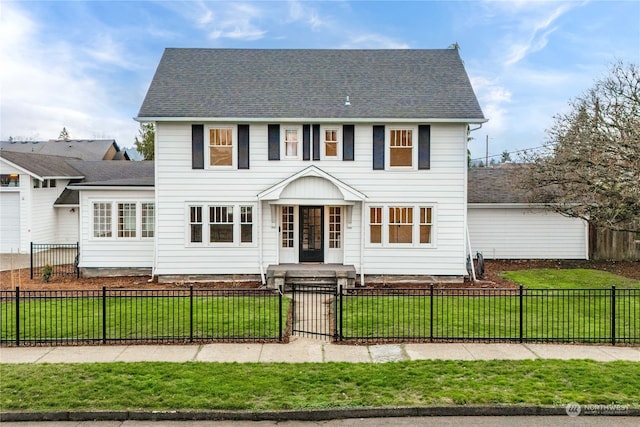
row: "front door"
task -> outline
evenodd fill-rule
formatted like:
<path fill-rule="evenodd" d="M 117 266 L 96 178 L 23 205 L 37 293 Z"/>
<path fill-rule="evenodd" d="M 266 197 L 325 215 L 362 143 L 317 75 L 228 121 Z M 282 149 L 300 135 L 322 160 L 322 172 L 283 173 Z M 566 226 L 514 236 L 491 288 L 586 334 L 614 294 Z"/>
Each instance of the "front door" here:
<path fill-rule="evenodd" d="M 299 262 L 324 262 L 324 234 L 323 218 L 324 208 L 321 206 L 299 206 L 300 227 L 299 238 Z"/>

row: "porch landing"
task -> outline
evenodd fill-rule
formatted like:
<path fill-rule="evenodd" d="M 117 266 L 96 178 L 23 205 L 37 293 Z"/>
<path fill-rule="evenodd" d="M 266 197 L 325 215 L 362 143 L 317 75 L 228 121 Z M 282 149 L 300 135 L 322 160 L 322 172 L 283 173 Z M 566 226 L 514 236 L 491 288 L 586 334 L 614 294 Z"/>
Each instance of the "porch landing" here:
<path fill-rule="evenodd" d="M 351 287 L 355 285 L 356 277 L 356 268 L 352 265 L 332 264 L 310 263 L 303 263 L 301 264 L 290 264 L 268 265 L 266 274 L 268 287 L 280 287 L 296 283 L 303 283 L 329 285 L 338 285 Z"/>

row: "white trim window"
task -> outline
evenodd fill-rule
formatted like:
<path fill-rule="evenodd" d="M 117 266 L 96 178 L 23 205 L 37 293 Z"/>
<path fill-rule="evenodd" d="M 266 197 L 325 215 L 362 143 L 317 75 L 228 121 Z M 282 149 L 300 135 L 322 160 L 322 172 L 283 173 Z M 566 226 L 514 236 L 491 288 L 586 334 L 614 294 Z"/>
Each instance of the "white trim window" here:
<path fill-rule="evenodd" d="M 281 244 L 282 248 L 293 248 L 295 243 L 294 236 L 294 206 L 282 206 L 281 236 Z"/>
<path fill-rule="evenodd" d="M 141 237 L 146 238 L 153 238 L 155 233 L 154 234 L 155 223 L 155 203 L 145 202 L 141 204 L 141 217 L 142 221 L 141 228 Z"/>
<path fill-rule="evenodd" d="M 233 126 L 210 127 L 208 128 L 209 132 L 208 155 L 209 162 L 208 165 L 211 168 L 231 168 L 235 167 L 235 154 L 236 148 L 234 130 Z"/>
<path fill-rule="evenodd" d="M 300 159 L 301 155 L 300 139 L 301 131 L 300 127 L 290 126 L 283 126 L 282 145 L 284 158 L 289 159 Z"/>
<path fill-rule="evenodd" d="M 323 145 L 322 152 L 324 159 L 329 159 L 339 160 L 341 157 L 340 130 L 338 127 L 328 127 L 326 128 L 322 128 L 322 134 L 323 138 L 322 145 Z"/>
<path fill-rule="evenodd" d="M 95 202 L 93 205 L 93 238 L 110 238 L 113 236 L 112 231 L 112 204 L 109 202 Z"/>
<path fill-rule="evenodd" d="M 389 142 L 386 147 L 387 168 L 396 169 L 415 169 L 417 164 L 417 130 L 411 127 L 401 128 L 389 128 L 387 137 Z"/>
<path fill-rule="evenodd" d="M 132 240 L 149 239 L 154 237 L 155 217 L 155 202 L 141 201 L 115 200 L 117 201 L 95 201 L 91 202 L 92 208 L 91 226 L 93 239 L 114 239 Z"/>
<path fill-rule="evenodd" d="M 136 202 L 119 202 L 117 214 L 118 231 L 117 238 L 136 238 L 136 221 L 137 217 L 136 212 Z"/>
<path fill-rule="evenodd" d="M 189 206 L 189 242 L 193 244 L 198 243 L 203 243 L 203 227 L 202 214 L 203 206 Z"/>
<path fill-rule="evenodd" d="M 233 206 L 209 206 L 209 243 L 233 243 Z"/>
<path fill-rule="evenodd" d="M 388 240 L 390 244 L 409 244 L 413 243 L 413 215 L 414 209 L 411 207 L 388 207 Z"/>
<path fill-rule="evenodd" d="M 254 224 L 254 215 L 256 207 L 254 204 L 205 203 L 190 203 L 186 205 L 185 216 L 185 246 L 227 247 L 242 246 L 255 246 L 256 238 L 255 239 L 256 228 Z"/>
<path fill-rule="evenodd" d="M 369 223 L 367 241 L 367 246 L 412 247 L 434 247 L 435 213 L 435 206 L 408 205 L 369 206 Z"/>
<path fill-rule="evenodd" d="M 341 249 L 341 237 L 342 233 L 341 226 L 341 213 L 342 209 L 338 206 L 329 206 L 329 249 Z"/>
<path fill-rule="evenodd" d="M 252 243 L 254 239 L 253 236 L 253 206 L 240 206 L 240 243 Z"/>

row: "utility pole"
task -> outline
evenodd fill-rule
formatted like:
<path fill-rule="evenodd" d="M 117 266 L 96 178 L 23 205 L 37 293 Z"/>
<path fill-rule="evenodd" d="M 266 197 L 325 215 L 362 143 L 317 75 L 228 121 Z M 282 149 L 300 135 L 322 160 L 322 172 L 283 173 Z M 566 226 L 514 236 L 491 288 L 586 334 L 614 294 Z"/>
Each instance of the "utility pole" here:
<path fill-rule="evenodd" d="M 489 138 L 487 133 L 486 137 L 485 152 L 485 167 L 487 167 L 489 166 L 488 155 L 489 149 L 488 151 L 489 142 Z"/>

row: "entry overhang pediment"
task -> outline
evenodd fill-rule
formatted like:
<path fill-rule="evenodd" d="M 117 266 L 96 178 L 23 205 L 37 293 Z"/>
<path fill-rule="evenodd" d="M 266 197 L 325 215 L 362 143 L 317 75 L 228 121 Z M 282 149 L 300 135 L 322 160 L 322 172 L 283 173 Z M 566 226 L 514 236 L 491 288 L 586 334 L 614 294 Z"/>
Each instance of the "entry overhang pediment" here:
<path fill-rule="evenodd" d="M 366 200 L 367 196 L 345 183 L 314 165 L 312 165 L 302 170 L 273 186 L 266 189 L 257 196 L 258 200 L 273 201 L 280 200 L 288 186 L 293 183 L 304 178 L 320 178 L 326 182 L 331 184 L 338 190 L 341 195 L 341 199 L 347 202 L 354 202 Z M 308 198 L 312 199 L 318 198 L 324 198 L 317 194 Z"/>

